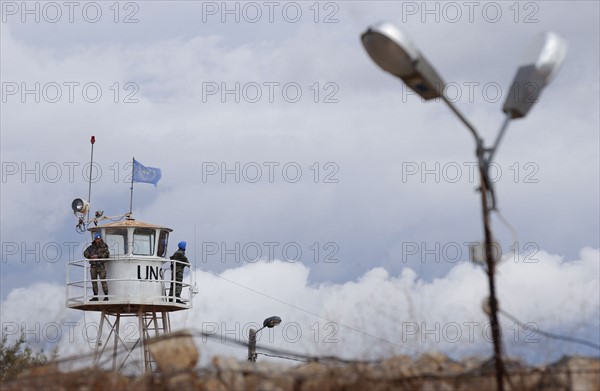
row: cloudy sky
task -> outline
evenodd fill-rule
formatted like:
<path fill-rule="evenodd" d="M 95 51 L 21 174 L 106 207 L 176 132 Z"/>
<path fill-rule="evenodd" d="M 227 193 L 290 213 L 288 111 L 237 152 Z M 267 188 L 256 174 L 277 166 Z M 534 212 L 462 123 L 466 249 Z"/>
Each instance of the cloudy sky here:
<path fill-rule="evenodd" d="M 502 105 L 532 38 L 541 31 L 556 31 L 570 43 L 564 66 L 526 118 L 511 122 L 493 167 L 500 212 L 514 231 L 495 214 L 492 225 L 506 259 L 499 270 L 501 306 L 507 311 L 546 330 L 584 337 L 599 344 L 600 293 L 599 250 L 599 5 L 588 1 L 484 2 L 158 2 L 2 2 L 1 36 L 1 286 L 3 329 L 23 322 L 38 334 L 50 323 L 83 322 L 81 312 L 64 309 L 66 262 L 78 259 L 89 238 L 75 232 L 75 220 L 70 210 L 71 199 L 87 196 L 91 135 L 95 136 L 92 208 L 115 216 L 128 211 L 130 159 L 163 170 L 159 185 L 135 184 L 134 217 L 173 228 L 171 244 L 185 239 L 196 270 L 191 274 L 200 290 L 188 315 L 177 314 L 175 324 L 221 332 L 278 314 L 288 323 L 266 343 L 306 352 L 334 354 L 350 358 L 438 350 L 457 355 L 489 353 L 491 346 L 481 338 L 467 341 L 444 336 L 444 326 L 458 324 L 465 339 L 472 321 L 485 328 L 481 303 L 487 292 L 484 273 L 469 262 L 468 243 L 483 239 L 472 136 L 442 102 L 423 102 L 397 79 L 379 70 L 363 49 L 359 35 L 372 23 L 389 19 L 402 28 L 449 84 L 448 95 L 491 145 L 503 120 Z M 510 353 L 533 360 L 548 360 L 567 352 L 597 355 L 597 350 L 563 344 L 529 343 L 504 323 Z M 85 343 L 63 338 L 59 343 L 63 352 L 77 352 Z M 443 342 L 420 337 L 423 329 L 435 330 Z M 305 333 L 299 343 L 289 336 L 298 327 Z M 339 336 L 334 344 L 324 342 L 327 332 Z M 206 347 L 219 354 L 220 345 Z"/>

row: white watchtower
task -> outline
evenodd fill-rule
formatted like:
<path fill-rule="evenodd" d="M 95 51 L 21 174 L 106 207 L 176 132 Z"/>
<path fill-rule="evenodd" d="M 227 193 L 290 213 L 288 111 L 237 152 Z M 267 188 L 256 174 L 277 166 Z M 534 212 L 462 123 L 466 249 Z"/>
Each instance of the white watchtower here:
<path fill-rule="evenodd" d="M 147 339 L 170 332 L 169 312 L 191 309 L 193 292 L 190 284 L 182 281 L 182 297 L 178 300 L 168 295 L 173 293 L 176 282 L 172 271 L 178 261 L 170 260 L 166 251 L 171 228 L 145 223 L 134 219 L 129 214 L 125 220 L 88 228 L 92 235 L 99 233 L 109 248 L 110 256 L 105 259 L 106 279 L 97 280 L 99 297 L 94 299 L 90 274 L 90 259 L 85 259 L 69 262 L 67 266 L 66 307 L 75 309 L 102 312 L 96 341 L 94 362 L 97 366 L 103 356 L 112 354 L 112 370 L 119 371 L 130 357 L 134 363 L 138 356 L 144 368 L 137 364 L 142 372 L 153 371 L 153 360 L 147 345 Z M 124 318 L 134 318 L 138 333 L 124 332 Z M 102 295 L 102 281 L 107 281 L 108 295 Z"/>

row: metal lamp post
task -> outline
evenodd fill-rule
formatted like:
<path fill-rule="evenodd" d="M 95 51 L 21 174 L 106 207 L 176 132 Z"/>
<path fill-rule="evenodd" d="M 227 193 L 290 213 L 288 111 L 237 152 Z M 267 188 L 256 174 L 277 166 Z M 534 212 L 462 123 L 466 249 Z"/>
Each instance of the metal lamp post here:
<path fill-rule="evenodd" d="M 492 333 L 497 386 L 498 390 L 504 390 L 503 379 L 504 373 L 500 327 L 498 320 L 498 302 L 496 297 L 495 276 L 496 260 L 493 253 L 493 244 L 489 213 L 496 208 L 494 192 L 488 173 L 491 162 L 510 120 L 524 117 L 537 101 L 542 89 L 548 84 L 558 71 L 566 55 L 566 41 L 555 33 L 546 33 L 537 38 L 527 53 L 526 61 L 518 70 L 503 107 L 506 117 L 493 146 L 487 149 L 477 130 L 447 98 L 444 93 L 445 83 L 433 67 L 405 34 L 390 22 L 382 22 L 368 28 L 361 36 L 362 42 L 368 54 L 379 67 L 399 78 L 410 88 L 426 100 L 441 98 L 468 129 L 475 139 L 480 178 L 480 187 L 485 244 L 484 254 L 490 294 L 489 299 L 489 313 Z"/>
<path fill-rule="evenodd" d="M 249 331 L 249 336 L 248 355 L 247 360 L 252 362 L 256 362 L 257 355 L 256 352 L 256 337 L 258 332 L 265 328 L 272 328 L 281 323 L 281 318 L 277 316 L 273 316 L 268 318 L 263 321 L 263 325 L 260 329 L 256 330 L 252 328 Z"/>

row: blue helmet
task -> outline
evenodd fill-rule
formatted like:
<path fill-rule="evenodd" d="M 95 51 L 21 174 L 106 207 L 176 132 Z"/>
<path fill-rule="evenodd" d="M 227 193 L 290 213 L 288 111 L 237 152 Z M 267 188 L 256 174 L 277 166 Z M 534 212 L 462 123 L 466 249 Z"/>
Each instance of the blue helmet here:
<path fill-rule="evenodd" d="M 100 232 L 95 232 L 93 235 L 93 239 L 95 240 L 99 238 L 101 238 L 101 236 Z"/>
<path fill-rule="evenodd" d="M 187 245 L 186 241 L 180 241 L 178 244 L 178 246 L 179 248 L 184 250 L 186 249 L 186 245 Z"/>

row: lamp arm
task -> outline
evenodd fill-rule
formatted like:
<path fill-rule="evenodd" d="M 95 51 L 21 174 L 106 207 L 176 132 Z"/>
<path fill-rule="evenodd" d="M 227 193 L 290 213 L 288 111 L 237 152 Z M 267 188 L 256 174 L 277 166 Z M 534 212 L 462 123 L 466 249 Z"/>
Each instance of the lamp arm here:
<path fill-rule="evenodd" d="M 485 189 L 489 192 L 491 203 L 492 204 L 488 206 L 490 210 L 495 210 L 497 203 L 494 189 L 494 185 L 489 179 L 489 169 L 499 145 L 512 117 L 513 116 L 508 112 L 500 129 L 493 146 L 490 148 L 484 148 L 483 140 L 478 144 L 477 153 L 478 160 L 482 175 L 482 180 L 485 181 Z"/>
<path fill-rule="evenodd" d="M 476 144 L 479 149 L 481 143 L 481 139 L 476 129 L 467 119 L 455 106 L 453 103 L 448 100 L 444 93 L 442 93 L 441 96 L 444 101 L 448 106 L 457 116 L 469 130 L 472 134 L 475 139 Z"/>
<path fill-rule="evenodd" d="M 507 113 L 504 121 L 498 134 L 494 144 L 492 148 L 490 149 L 489 153 L 490 153 L 487 159 L 488 166 L 491 163 L 499 145 L 512 117 L 510 113 Z"/>

